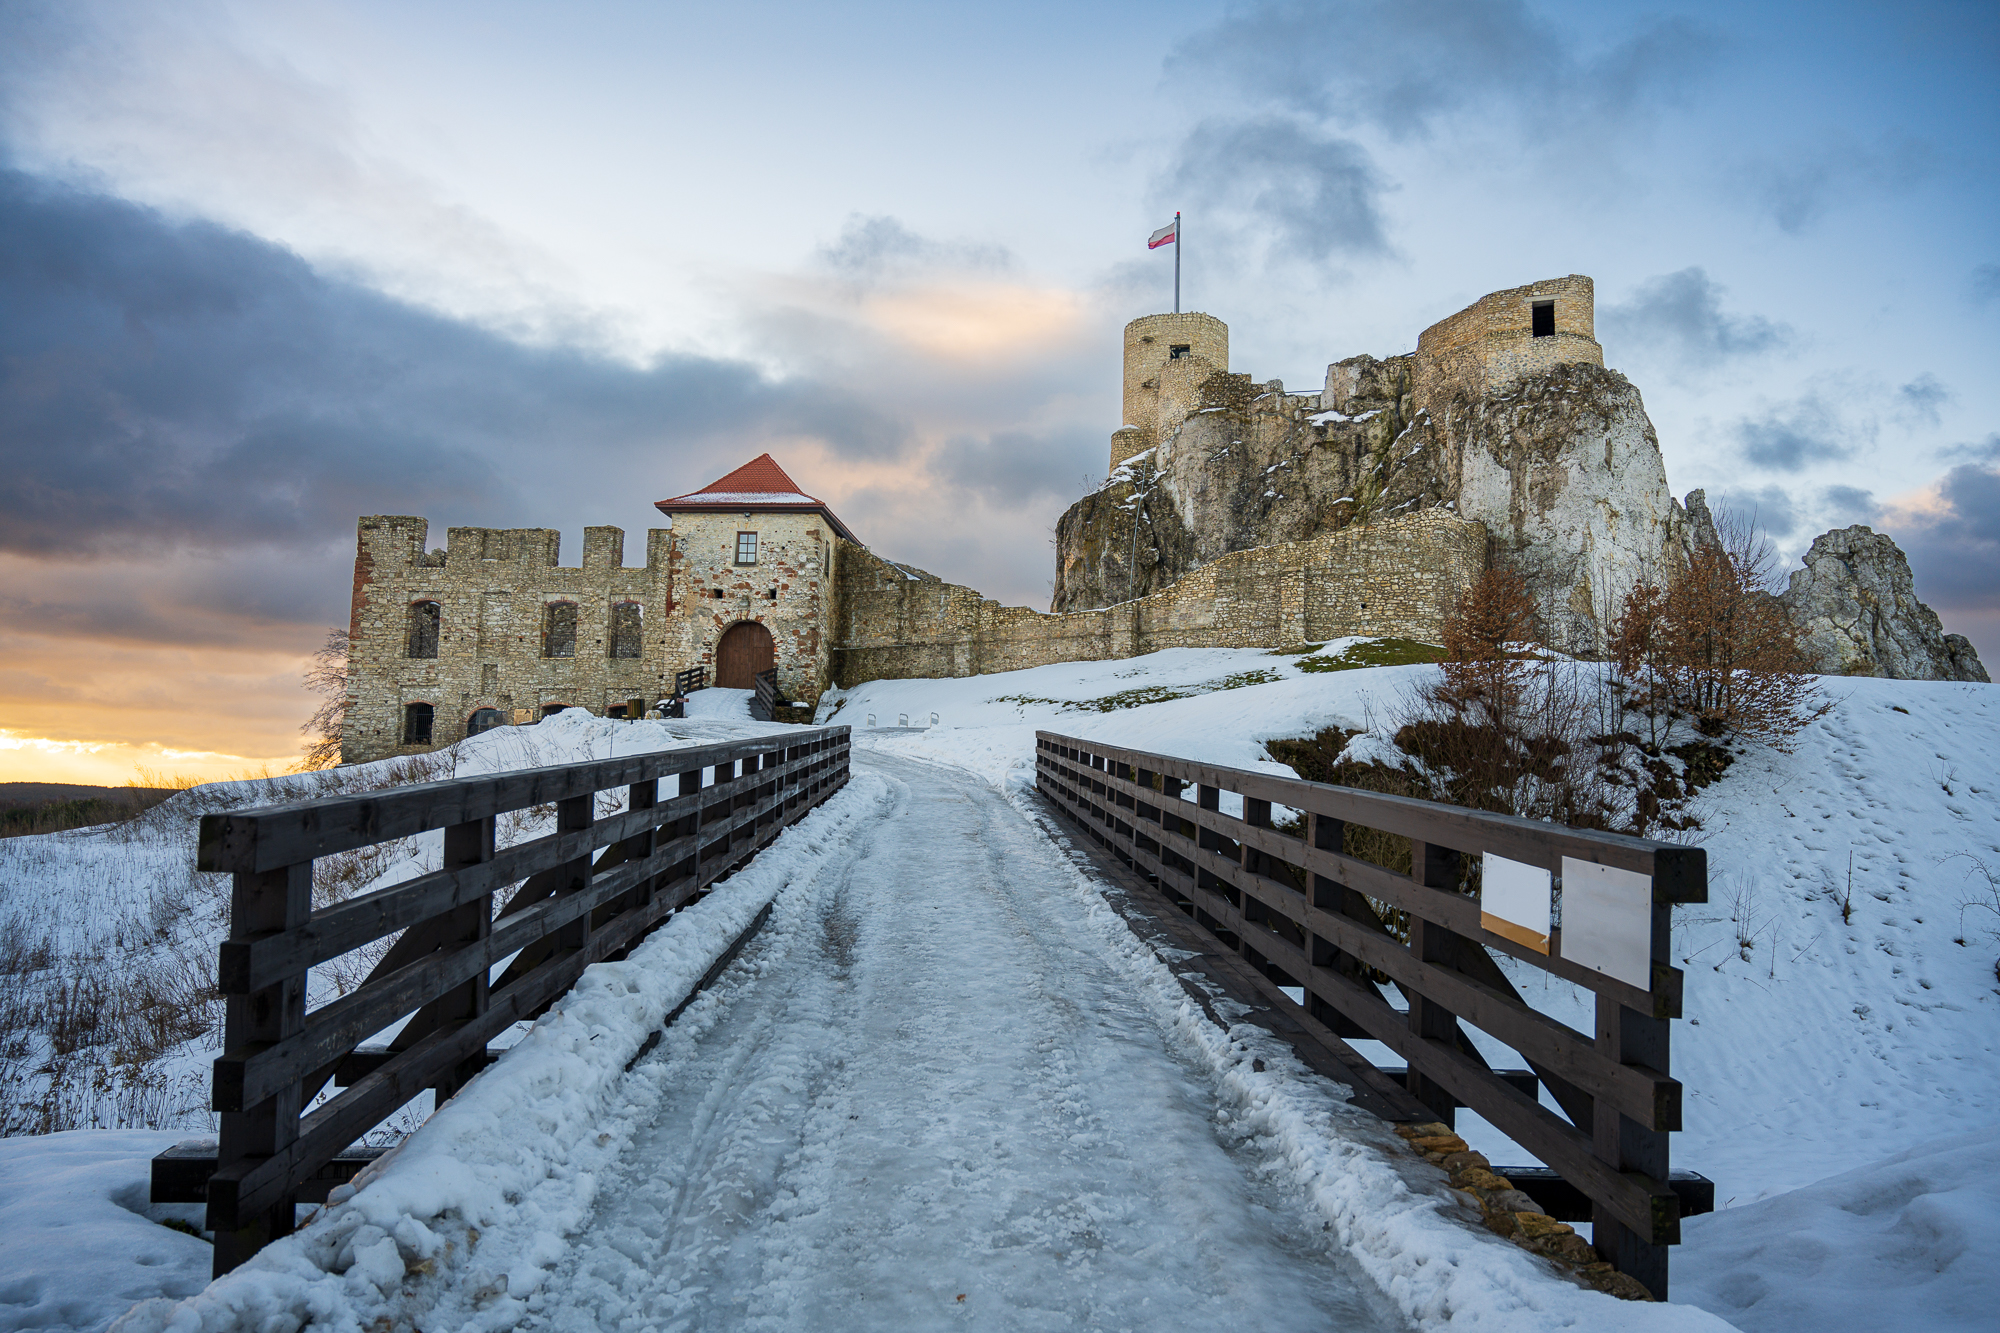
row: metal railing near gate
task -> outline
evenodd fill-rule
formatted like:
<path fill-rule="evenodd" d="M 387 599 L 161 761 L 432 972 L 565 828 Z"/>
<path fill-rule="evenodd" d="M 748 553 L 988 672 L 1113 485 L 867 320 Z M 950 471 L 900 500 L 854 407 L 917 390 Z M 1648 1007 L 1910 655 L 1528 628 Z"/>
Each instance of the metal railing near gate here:
<path fill-rule="evenodd" d="M 208 816 L 201 821 L 197 868 L 233 874 L 230 935 L 220 948 L 218 986 L 225 996 L 224 1052 L 214 1063 L 212 1104 L 221 1121 L 214 1169 L 207 1182 L 208 1227 L 215 1232 L 214 1272 L 220 1275 L 293 1226 L 294 1204 L 357 1139 L 428 1088 L 441 1102 L 486 1064 L 486 1041 L 513 1023 L 534 1017 L 567 992 L 587 965 L 616 956 L 839 789 L 848 777 L 849 728 L 837 727 L 655 753 L 445 781 Z M 406 882 L 313 910 L 314 860 L 433 830 L 444 832 L 441 868 Z M 307 1011 L 308 971 L 399 931 L 400 935 L 359 988 Z M 495 842 L 497 816 L 542 805 L 554 806 L 554 831 L 503 850 Z M 627 809 L 600 819 L 595 813 L 598 792 L 626 788 Z M 410 1019 L 385 1048 L 359 1046 L 406 1016 Z M 343 1090 L 305 1111 L 330 1082 Z M 495 895 L 519 885 L 496 914 Z M 663 798 L 659 781 L 670 776 L 676 791 Z"/>
<path fill-rule="evenodd" d="M 1374 1093 L 1416 1103 L 1446 1125 L 1464 1105 L 1536 1156 L 1589 1199 L 1598 1255 L 1666 1299 L 1669 1247 L 1680 1240 L 1681 1201 L 1670 1182 L 1669 1133 L 1681 1127 L 1682 1088 L 1670 1075 L 1669 1021 L 1681 1015 L 1683 974 L 1670 965 L 1671 908 L 1708 900 L 1704 850 L 1212 765 L 1046 732 L 1037 732 L 1037 787 L 1061 810 L 1271 982 L 1266 998 L 1313 1025 Z M 1595 993 L 1594 1032 L 1580 1032 L 1526 1004 L 1493 954 L 1506 954 Z M 1497 901 L 1501 875 L 1563 889 L 1572 948 L 1547 919 L 1522 926 Z M 1563 1113 L 1559 1115 L 1482 1058 L 1460 1023 L 1478 1028 L 1520 1054 Z M 1412 870 L 1406 876 L 1342 851 L 1347 823 L 1409 840 Z M 1344 1037 L 1374 1038 L 1408 1062 L 1400 1081 L 1346 1046 Z M 1466 854 L 1483 858 L 1482 899 L 1461 892 Z M 1383 991 L 1384 977 L 1406 1001 L 1399 1009 Z M 1241 801 L 1240 815 L 1222 810 L 1224 792 Z M 1306 1003 L 1297 1005 L 1281 988 L 1302 988 Z M 1278 826 L 1274 806 L 1297 814 Z"/>

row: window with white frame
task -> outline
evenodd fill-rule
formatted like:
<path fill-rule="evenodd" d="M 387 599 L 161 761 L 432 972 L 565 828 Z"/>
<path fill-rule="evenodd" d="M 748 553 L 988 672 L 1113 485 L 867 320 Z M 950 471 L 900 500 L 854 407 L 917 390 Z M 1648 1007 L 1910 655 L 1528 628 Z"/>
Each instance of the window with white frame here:
<path fill-rule="evenodd" d="M 735 563 L 739 565 L 754 565 L 757 561 L 758 534 L 753 531 L 739 531 L 736 536 L 736 550 Z"/>

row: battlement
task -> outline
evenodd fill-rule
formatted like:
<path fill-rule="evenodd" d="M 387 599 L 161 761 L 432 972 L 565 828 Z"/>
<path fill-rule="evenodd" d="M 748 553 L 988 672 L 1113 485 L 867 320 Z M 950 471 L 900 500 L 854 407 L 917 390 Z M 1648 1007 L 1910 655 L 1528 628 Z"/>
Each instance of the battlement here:
<path fill-rule="evenodd" d="M 427 551 L 428 520 L 417 516 L 379 515 L 361 517 L 357 527 L 357 550 L 376 572 L 407 568 L 447 568 L 457 573 L 504 563 L 530 570 L 563 570 L 560 560 L 561 531 L 552 528 L 500 529 L 476 527 L 448 527 L 446 547 Z M 623 569 L 625 530 L 612 525 L 585 528 L 582 565 L 566 567 L 570 571 Z M 669 557 L 670 529 L 648 529 L 646 565 L 633 568 L 662 571 Z"/>
<path fill-rule="evenodd" d="M 1454 386 L 1478 393 L 1488 393 L 1558 365 L 1582 362 L 1604 366 L 1603 350 L 1594 338 L 1594 282 L 1587 276 L 1573 274 L 1488 294 L 1463 310 L 1425 329 L 1417 341 L 1415 381 L 1420 399 Z"/>

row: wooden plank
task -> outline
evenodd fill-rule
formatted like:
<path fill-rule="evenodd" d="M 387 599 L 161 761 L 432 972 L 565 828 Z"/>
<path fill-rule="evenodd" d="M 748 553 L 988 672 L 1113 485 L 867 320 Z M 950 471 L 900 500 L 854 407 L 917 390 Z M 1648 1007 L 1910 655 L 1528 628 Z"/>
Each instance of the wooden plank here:
<path fill-rule="evenodd" d="M 1671 1077 L 1642 1065 L 1608 1061 L 1596 1055 L 1593 1039 L 1522 1003 L 1517 996 L 1500 991 L 1461 972 L 1424 961 L 1390 937 L 1311 904 L 1290 887 L 1248 871 L 1221 853 L 1190 848 L 1189 859 L 1302 929 L 1316 934 L 1389 976 L 1408 996 L 1429 1000 L 1502 1041 L 1559 1078 L 1652 1129 L 1678 1129 L 1681 1122 L 1681 1085 Z M 1277 936 L 1302 986 L 1314 991 L 1313 974 L 1325 970 L 1309 964 L 1304 949 Z M 1158 874 L 1158 861 L 1138 853 Z"/>
<path fill-rule="evenodd" d="M 570 989 L 584 968 L 628 946 L 670 912 L 675 903 L 663 896 L 628 912 L 592 935 L 586 948 L 559 957 L 491 991 L 487 1013 L 456 1027 L 438 1030 L 392 1058 L 301 1121 L 297 1138 L 284 1151 L 218 1168 L 209 1194 L 210 1226 L 233 1225 L 236 1216 L 253 1214 L 310 1176 L 322 1162 L 430 1086 L 438 1072 L 468 1058 L 493 1035 L 515 1022 L 532 1018 Z M 827 784 L 819 798 L 799 812 L 799 818 L 843 787 L 844 777 Z M 759 837 L 759 846 L 776 838 L 787 825 L 771 827 Z M 726 873 L 725 867 L 714 867 L 713 875 Z"/>
<path fill-rule="evenodd" d="M 570 765 L 515 771 L 490 777 L 445 780 L 346 796 L 275 805 L 202 818 L 197 865 L 202 870 L 254 872 L 545 803 L 551 803 L 679 772 L 693 764 L 707 766 L 734 761 L 774 748 L 770 739 L 740 741 Z M 813 735 L 832 741 L 831 753 L 845 754 L 848 727 L 819 728 Z"/>
<path fill-rule="evenodd" d="M 257 1102 L 274 1087 L 334 1063 L 366 1037 L 493 966 L 506 956 L 536 943 L 587 917 L 594 908 L 666 869 L 683 854 L 676 842 L 645 862 L 626 863 L 595 880 L 587 891 L 548 899 L 498 922 L 487 939 L 449 953 L 420 940 L 420 957 L 310 1013 L 305 1029 L 285 1039 L 252 1049 L 230 1048 L 214 1062 L 213 1099 L 219 1111 Z M 773 798 L 729 817 L 725 827 L 732 829 L 753 823 L 758 813 L 778 803 Z"/>
<path fill-rule="evenodd" d="M 1681 1016 L 1682 974 L 1663 960 L 1654 964 L 1652 991 L 1641 990 L 1560 956 L 1561 931 L 1553 932 L 1552 954 L 1545 955 L 1482 928 L 1477 900 L 1447 891 L 1417 886 L 1407 878 L 1357 858 L 1313 847 L 1276 830 L 1258 829 L 1226 815 L 1181 802 L 1182 809 L 1172 813 L 1219 838 L 1250 846 L 1304 870 L 1349 886 L 1377 900 L 1417 914 L 1486 947 L 1513 956 L 1555 976 L 1617 999 L 1623 1005 L 1667 1019 Z M 1197 842 L 1178 830 L 1162 827 L 1162 836 L 1192 860 L 1201 853 Z"/>
<path fill-rule="evenodd" d="M 1652 875 L 1658 900 L 1674 902 L 1707 902 L 1705 850 L 1630 836 L 1575 829 L 1433 802 L 1199 763 L 1039 732 L 1038 739 L 1045 737 L 1087 749 L 1101 757 L 1225 790 L 1392 833 L 1434 842 L 1468 852 L 1490 851 L 1558 871 L 1562 855 Z"/>

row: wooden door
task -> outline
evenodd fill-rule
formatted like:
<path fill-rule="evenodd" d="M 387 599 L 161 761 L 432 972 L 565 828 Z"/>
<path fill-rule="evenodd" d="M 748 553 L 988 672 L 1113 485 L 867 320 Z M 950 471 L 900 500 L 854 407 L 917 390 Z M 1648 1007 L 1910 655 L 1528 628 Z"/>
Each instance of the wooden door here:
<path fill-rule="evenodd" d="M 756 675 L 773 667 L 775 659 L 774 643 L 770 633 L 763 625 L 753 622 L 740 622 L 725 632 L 717 646 L 714 685 L 723 688 L 754 689 Z"/>

